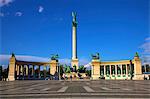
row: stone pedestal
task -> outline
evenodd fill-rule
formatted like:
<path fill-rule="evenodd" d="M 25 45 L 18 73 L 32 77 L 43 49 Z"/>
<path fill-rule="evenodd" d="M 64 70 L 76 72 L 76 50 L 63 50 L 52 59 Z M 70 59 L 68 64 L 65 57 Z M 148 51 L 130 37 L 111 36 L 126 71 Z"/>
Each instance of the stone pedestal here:
<path fill-rule="evenodd" d="M 58 60 L 51 60 L 50 63 L 50 74 L 53 75 L 57 72 L 58 72 L 57 69 L 58 64 Z"/>
<path fill-rule="evenodd" d="M 16 60 L 15 56 L 12 56 L 10 59 L 9 63 L 9 67 L 8 78 L 9 81 L 14 81 L 15 79 L 15 68 Z"/>
<path fill-rule="evenodd" d="M 139 57 L 140 56 L 135 56 L 133 60 L 134 66 L 134 75 L 133 80 L 143 80 L 144 78 L 142 74 L 142 68 L 141 61 Z"/>
<path fill-rule="evenodd" d="M 71 65 L 73 69 L 75 65 L 76 67 L 76 71 L 78 68 L 78 59 L 72 59 L 71 64 Z"/>
<path fill-rule="evenodd" d="M 98 60 L 92 60 L 92 64 L 91 75 L 92 79 L 99 79 L 100 75 L 100 61 Z"/>
<path fill-rule="evenodd" d="M 144 80 L 144 75 L 142 74 L 136 74 L 135 76 L 134 74 L 133 80 Z"/>

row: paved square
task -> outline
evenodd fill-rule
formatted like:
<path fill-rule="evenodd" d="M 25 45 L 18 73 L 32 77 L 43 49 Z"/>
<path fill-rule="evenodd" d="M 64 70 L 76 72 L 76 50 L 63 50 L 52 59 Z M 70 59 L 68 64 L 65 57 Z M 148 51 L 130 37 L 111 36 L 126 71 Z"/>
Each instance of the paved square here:
<path fill-rule="evenodd" d="M 106 98 L 150 98 L 150 81 L 137 81 L 117 80 L 108 80 L 88 81 L 54 81 L 34 80 L 28 81 L 30 80 L 23 81 L 3 82 L 1 80 L 0 85 L 0 98 L 20 98 L 18 99 L 23 98 L 82 98 Z"/>

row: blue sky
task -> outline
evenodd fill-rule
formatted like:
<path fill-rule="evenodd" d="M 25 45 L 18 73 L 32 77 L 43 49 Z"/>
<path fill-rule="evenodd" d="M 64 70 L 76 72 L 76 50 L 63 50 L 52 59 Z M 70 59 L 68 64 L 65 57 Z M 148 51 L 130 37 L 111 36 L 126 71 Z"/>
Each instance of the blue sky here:
<path fill-rule="evenodd" d="M 99 52 L 102 60 L 113 60 L 128 59 L 132 59 L 136 51 L 141 55 L 144 51 L 143 45 L 149 37 L 149 25 L 148 21 L 149 16 L 148 14 L 149 0 L 81 0 L 63 0 L 0 0 L 0 34 L 1 38 L 0 55 L 7 55 L 13 52 L 18 55 L 26 55 L 44 57 L 48 57 L 52 54 L 58 53 L 61 59 L 71 59 L 71 47 L 72 19 L 71 12 L 76 10 L 78 23 L 77 32 L 77 41 L 78 59 L 84 59 L 90 61 L 91 57 L 90 56 L 92 53 Z"/>

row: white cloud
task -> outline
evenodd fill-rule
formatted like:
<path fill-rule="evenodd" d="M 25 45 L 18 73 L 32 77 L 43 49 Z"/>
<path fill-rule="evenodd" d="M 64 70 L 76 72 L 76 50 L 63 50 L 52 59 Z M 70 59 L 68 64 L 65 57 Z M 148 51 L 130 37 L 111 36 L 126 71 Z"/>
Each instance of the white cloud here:
<path fill-rule="evenodd" d="M 86 58 L 82 58 L 80 59 L 79 60 L 79 65 L 85 65 L 89 63 L 89 62 Z"/>
<path fill-rule="evenodd" d="M 22 16 L 24 14 L 21 12 L 17 12 L 16 11 L 15 16 Z"/>
<path fill-rule="evenodd" d="M 149 37 L 144 40 L 149 41 L 150 41 L 150 37 Z"/>
<path fill-rule="evenodd" d="M 15 0 L 0 0 L 0 7 L 2 7 L 6 5 L 8 5 L 14 1 Z"/>
<path fill-rule="evenodd" d="M 88 64 L 84 65 L 85 68 L 90 69 L 91 69 L 91 65 L 92 65 L 90 61 Z"/>
<path fill-rule="evenodd" d="M 39 6 L 38 11 L 40 13 L 42 13 L 44 9 L 42 6 Z"/>
<path fill-rule="evenodd" d="M 61 64 L 65 64 L 70 65 L 71 60 L 67 58 L 63 59 L 59 59 L 59 61 Z"/>
<path fill-rule="evenodd" d="M 33 61 L 38 62 L 47 62 L 50 60 L 47 58 L 39 57 L 35 56 L 31 56 L 21 55 L 15 55 L 15 56 L 17 60 L 28 61 L 35 62 Z M 11 55 L 0 55 L 0 65 L 4 65 L 3 64 L 7 65 L 9 62 L 9 58 L 10 60 Z"/>
<path fill-rule="evenodd" d="M 19 60 L 24 61 L 39 62 L 49 62 L 50 60 L 50 58 L 42 57 L 33 56 L 23 55 L 15 55 L 16 59 Z M 6 67 L 9 63 L 9 60 L 11 56 L 12 55 L 0 55 L 0 65 L 5 65 Z M 84 65 L 85 67 L 89 67 L 90 65 L 89 61 L 83 58 L 81 59 L 79 59 L 79 65 Z M 72 65 L 71 64 L 71 59 L 67 58 L 63 58 L 65 59 L 59 59 L 59 63 L 62 64 Z"/>
<path fill-rule="evenodd" d="M 143 56 L 142 57 L 142 64 L 150 64 L 150 55 L 145 55 Z"/>
<path fill-rule="evenodd" d="M 141 56 L 142 60 L 142 64 L 150 64 L 150 37 L 148 37 L 144 40 L 146 41 L 139 47 L 143 50 L 142 54 L 142 58 Z"/>
<path fill-rule="evenodd" d="M 150 37 L 148 38 L 146 38 L 144 44 L 141 45 L 140 48 L 143 49 L 143 54 L 150 54 Z"/>

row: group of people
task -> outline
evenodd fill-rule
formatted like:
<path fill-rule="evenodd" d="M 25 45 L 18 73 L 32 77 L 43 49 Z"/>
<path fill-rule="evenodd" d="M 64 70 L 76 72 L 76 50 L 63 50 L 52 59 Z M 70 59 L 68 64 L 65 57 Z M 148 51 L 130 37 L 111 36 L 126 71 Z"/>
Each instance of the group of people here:
<path fill-rule="evenodd" d="M 150 80 L 150 75 L 144 75 L 144 80 Z"/>
<path fill-rule="evenodd" d="M 64 80 L 66 80 L 70 78 L 72 81 L 72 79 L 73 78 L 71 74 L 69 78 L 66 74 L 62 74 L 64 75 L 62 76 Z"/>

